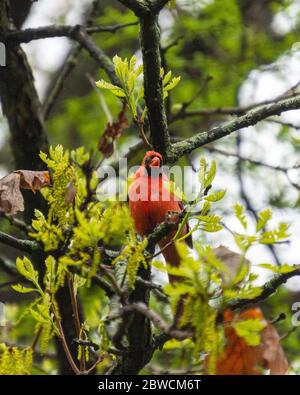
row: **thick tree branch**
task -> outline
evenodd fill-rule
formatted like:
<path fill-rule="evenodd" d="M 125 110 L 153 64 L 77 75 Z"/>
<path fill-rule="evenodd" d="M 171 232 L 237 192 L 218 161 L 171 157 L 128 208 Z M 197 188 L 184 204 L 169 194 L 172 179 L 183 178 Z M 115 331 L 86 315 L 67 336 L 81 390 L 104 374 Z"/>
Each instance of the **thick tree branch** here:
<path fill-rule="evenodd" d="M 6 67 L 0 67 L 0 93 L 3 112 L 7 119 L 9 124 L 11 136 L 11 146 L 16 164 L 16 168 L 25 169 L 41 170 L 46 167 L 39 158 L 40 151 L 47 151 L 48 147 L 47 138 L 43 126 L 43 120 L 40 102 L 34 85 L 32 73 L 25 54 L 19 45 L 12 47 L 6 42 L 6 32 L 10 27 L 8 12 L 8 4 L 5 0 L 0 3 L 0 41 L 6 43 Z M 25 192 L 25 212 L 26 222 L 29 222 L 32 217 L 35 208 L 42 210 L 45 208 L 43 197 L 39 194 L 32 196 L 33 195 Z"/>
<path fill-rule="evenodd" d="M 150 11 L 151 13 L 151 8 L 149 2 L 150 1 L 142 0 L 118 0 L 121 4 L 133 11 L 137 16 L 141 16 L 149 13 Z"/>
<path fill-rule="evenodd" d="M 5 233 L 1 232 L 0 233 L 0 243 L 1 243 L 27 253 L 33 253 L 34 251 L 38 251 L 40 248 L 39 244 L 33 241 L 27 240 L 18 239 Z"/>
<path fill-rule="evenodd" d="M 110 59 L 100 47 L 99 48 L 84 30 L 78 30 L 74 36 L 74 38 L 90 55 L 106 73 L 109 78 L 113 84 L 120 86 L 120 82 L 115 73 L 114 69 L 114 65 Z"/>
<path fill-rule="evenodd" d="M 242 116 L 207 131 L 201 132 L 190 138 L 172 145 L 172 151 L 169 158 L 170 162 L 174 162 L 182 156 L 191 152 L 196 149 L 209 143 L 217 140 L 243 128 L 254 125 L 270 116 L 279 115 L 283 112 L 299 109 L 300 107 L 300 95 L 290 98 L 281 100 L 272 104 L 266 105 L 251 111 Z"/>
<path fill-rule="evenodd" d="M 151 14 L 157 13 L 170 1 L 168 0 L 119 0 L 119 2 L 125 6 L 130 9 L 138 16 L 142 16 L 146 14 L 153 13 Z"/>
<path fill-rule="evenodd" d="M 167 156 L 170 146 L 171 146 L 163 98 L 163 92 L 162 79 L 160 75 L 161 66 L 160 45 L 160 35 L 157 23 L 157 14 L 148 14 L 144 17 L 140 17 L 140 35 L 143 58 L 144 70 L 144 79 L 145 99 L 148 111 L 148 116 L 153 146 L 155 150 L 160 152 L 163 156 Z"/>

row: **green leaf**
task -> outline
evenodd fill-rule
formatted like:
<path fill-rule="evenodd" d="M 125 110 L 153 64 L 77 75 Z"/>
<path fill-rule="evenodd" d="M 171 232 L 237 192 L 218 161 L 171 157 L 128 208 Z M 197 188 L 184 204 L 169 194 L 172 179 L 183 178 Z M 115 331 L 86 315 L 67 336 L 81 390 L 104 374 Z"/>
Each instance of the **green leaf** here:
<path fill-rule="evenodd" d="M 219 190 L 221 191 L 217 191 L 207 196 L 205 196 L 205 200 L 213 202 L 216 202 L 220 200 L 225 196 L 226 192 L 226 190 Z"/>
<path fill-rule="evenodd" d="M 136 56 L 134 55 L 133 55 L 130 60 L 129 65 L 129 69 L 130 71 L 134 71 L 137 60 Z"/>
<path fill-rule="evenodd" d="M 24 285 L 18 284 L 16 285 L 12 285 L 12 288 L 16 291 L 20 293 L 27 293 L 34 292 L 38 292 L 38 290 L 34 288 L 29 288 L 22 286 Z"/>
<path fill-rule="evenodd" d="M 41 314 L 35 310 L 34 309 L 30 309 L 30 312 L 32 316 L 36 321 L 41 323 L 44 324 L 48 324 L 49 322 L 47 318 L 46 318 Z"/>
<path fill-rule="evenodd" d="M 260 332 L 265 328 L 266 324 L 261 320 L 257 318 L 253 319 L 249 319 L 237 322 L 233 322 L 232 325 L 236 332 L 238 336 L 243 338 L 247 343 L 248 345 L 252 346 L 256 346 L 260 344 L 260 338 L 261 340 Z"/>
<path fill-rule="evenodd" d="M 38 273 L 34 268 L 30 260 L 26 257 L 25 257 L 22 259 L 18 257 L 16 261 L 16 266 L 19 273 L 29 280 L 33 282 L 37 282 L 38 280 Z"/>
<path fill-rule="evenodd" d="M 246 216 L 244 214 L 244 207 L 237 203 L 234 205 L 234 209 L 235 215 L 244 228 L 245 229 L 247 229 L 248 223 L 247 225 Z"/>
<path fill-rule="evenodd" d="M 209 187 L 212 183 L 215 177 L 216 173 L 216 163 L 214 159 L 212 162 L 209 170 L 206 177 L 204 187 L 205 189 Z"/>
<path fill-rule="evenodd" d="M 244 290 L 240 290 L 239 294 L 238 295 L 239 299 L 252 299 L 258 296 L 262 293 L 262 289 L 259 287 L 254 287 Z"/>
<path fill-rule="evenodd" d="M 126 95 L 123 89 L 117 86 L 107 82 L 103 80 L 100 80 L 96 82 L 96 86 L 101 89 L 106 89 L 111 91 L 115 96 L 120 97 L 125 97 Z"/>
<path fill-rule="evenodd" d="M 273 271 L 273 272 L 282 274 L 289 273 L 297 269 L 297 266 L 293 265 L 283 264 L 280 266 L 278 266 L 266 263 L 263 263 L 258 265 L 260 267 Z"/>
<path fill-rule="evenodd" d="M 207 166 L 206 161 L 207 160 L 203 157 L 201 157 L 200 160 L 200 167 L 198 175 L 199 179 L 199 183 L 200 182 L 203 189 L 205 189 L 205 185 L 206 171 Z"/>
<path fill-rule="evenodd" d="M 165 86 L 164 87 L 164 91 L 169 91 L 175 88 L 179 83 L 181 79 L 181 78 L 179 75 L 178 77 L 174 77 L 171 81 L 170 83 Z"/>
<path fill-rule="evenodd" d="M 172 75 L 172 71 L 170 71 L 164 76 L 163 81 L 163 85 L 165 86 L 170 80 Z"/>
<path fill-rule="evenodd" d="M 258 218 L 256 228 L 256 232 L 258 232 L 265 227 L 267 223 L 272 217 L 272 213 L 270 209 L 265 209 L 267 210 L 262 211 L 258 214 Z"/>

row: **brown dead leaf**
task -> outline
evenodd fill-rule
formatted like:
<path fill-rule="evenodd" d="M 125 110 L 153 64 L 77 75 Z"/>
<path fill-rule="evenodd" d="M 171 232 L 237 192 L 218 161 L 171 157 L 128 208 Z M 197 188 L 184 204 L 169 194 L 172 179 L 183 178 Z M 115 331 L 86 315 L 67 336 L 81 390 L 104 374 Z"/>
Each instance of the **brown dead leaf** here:
<path fill-rule="evenodd" d="M 120 136 L 124 129 L 128 128 L 128 121 L 125 112 L 127 107 L 124 105 L 122 110 L 118 115 L 118 121 L 112 123 L 108 123 L 105 130 L 98 143 L 98 149 L 105 157 L 109 157 L 113 154 L 114 148 L 114 141 Z"/>
<path fill-rule="evenodd" d="M 0 180 L 0 210 L 9 215 L 13 215 L 20 211 L 24 211 L 24 202 L 22 194 L 20 189 L 29 189 L 34 192 L 40 189 L 45 186 L 50 185 L 50 177 L 49 172 L 45 171 L 36 171 L 18 170 L 6 176 Z"/>
<path fill-rule="evenodd" d="M 24 211 L 24 202 L 22 194 L 20 191 L 20 174 L 11 173 L 0 180 L 0 211 L 3 211 L 4 213 L 13 215 L 20 211 Z"/>
<path fill-rule="evenodd" d="M 229 269 L 229 272 L 224 274 L 224 280 L 225 284 L 228 284 L 236 275 L 239 269 L 241 261 L 241 255 L 232 251 L 226 247 L 222 245 L 218 246 L 220 247 L 214 248 L 214 253 L 219 260 Z M 245 261 L 249 264 L 248 260 Z"/>
<path fill-rule="evenodd" d="M 13 173 L 20 174 L 20 187 L 23 189 L 29 189 L 33 191 L 34 193 L 44 187 L 50 185 L 50 176 L 48 171 L 38 171 L 22 170 L 18 170 Z"/>
<path fill-rule="evenodd" d="M 70 181 L 67 186 L 66 191 L 65 198 L 65 202 L 67 206 L 71 204 L 74 200 L 77 192 L 77 189 L 74 184 L 73 181 Z"/>
<path fill-rule="evenodd" d="M 270 369 L 270 375 L 282 375 L 287 373 L 288 367 L 288 363 L 286 358 L 282 347 L 280 343 L 280 337 L 274 325 L 269 323 L 262 333 L 261 338 L 261 343 L 258 347 L 259 351 L 262 355 L 262 357 L 266 363 L 267 368 Z"/>

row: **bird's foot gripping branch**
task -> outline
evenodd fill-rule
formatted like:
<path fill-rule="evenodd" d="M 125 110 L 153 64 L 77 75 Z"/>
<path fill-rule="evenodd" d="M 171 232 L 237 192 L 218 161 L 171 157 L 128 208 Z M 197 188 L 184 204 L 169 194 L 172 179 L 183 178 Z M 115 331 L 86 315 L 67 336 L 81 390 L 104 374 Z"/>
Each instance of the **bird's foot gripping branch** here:
<path fill-rule="evenodd" d="M 46 173 L 35 181 L 36 189 L 40 189 L 48 205 L 48 215 L 37 210 L 28 233 L 29 240 L 22 240 L 0 233 L 0 241 L 27 253 L 17 259 L 18 284 L 12 285 L 15 291 L 29 295 L 29 301 L 18 324 L 35 325 L 33 345 L 23 350 L 16 348 L 9 352 L 9 346 L 3 345 L 0 351 L 0 372 L 32 372 L 31 356 L 38 352 L 47 360 L 53 339 L 57 338 L 61 342 L 67 361 L 75 374 L 87 374 L 95 371 L 112 373 L 137 373 L 151 361 L 155 350 L 167 351 L 174 359 L 184 348 L 184 364 L 196 372 L 221 373 L 259 373 L 265 368 L 285 374 L 287 366 L 276 329 L 258 308 L 248 308 L 251 304 L 259 302 L 269 296 L 289 278 L 300 274 L 300 267 L 261 265 L 276 273 L 273 280 L 261 287 L 254 284 L 256 278 L 246 257 L 247 252 L 257 244 L 276 243 L 288 238 L 286 223 L 266 231 L 271 215 L 269 209 L 260 213 L 253 234 L 249 229 L 247 217 L 240 205 L 234 205 L 234 213 L 241 226 L 241 231 L 230 230 L 240 254 L 233 253 L 223 246 L 216 249 L 203 242 L 203 234 L 224 230 L 220 216 L 213 214 L 214 206 L 224 197 L 225 191 L 210 191 L 216 172 L 214 161 L 209 167 L 203 157 L 200 162 L 198 195 L 193 202 L 184 202 L 185 210 L 168 218 L 160 224 L 144 239 L 136 235 L 133 222 L 127 203 L 116 200 L 98 200 L 96 192 L 99 182 L 92 159 L 82 148 L 68 153 L 59 146 L 51 149 L 49 155 L 42 153 L 41 157 L 48 167 L 51 178 L 51 184 Z M 62 287 L 68 287 L 76 337 L 69 339 L 56 301 Z M 161 247 L 161 253 L 172 243 L 179 256 L 179 266 L 174 266 L 170 261 L 166 266 L 157 260 L 153 247 L 171 233 L 168 243 Z M 151 278 L 151 267 L 167 272 L 170 278 L 177 279 L 164 287 Z M 7 189 L 3 192 L 3 180 L 0 180 L 0 207 L 3 212 L 8 197 Z M 41 258 L 39 267 L 35 267 L 31 256 L 39 251 Z M 194 234 L 194 253 L 184 241 Z M 179 304 L 181 311 L 175 326 L 169 310 L 177 313 Z M 88 305 L 82 305 L 80 295 L 90 295 Z M 232 368 L 231 359 L 234 354 L 241 363 Z M 189 220 L 192 224 L 191 230 L 182 232 Z M 174 193 L 174 188 L 170 182 L 169 187 Z M 240 346 L 234 349 L 237 340 Z"/>

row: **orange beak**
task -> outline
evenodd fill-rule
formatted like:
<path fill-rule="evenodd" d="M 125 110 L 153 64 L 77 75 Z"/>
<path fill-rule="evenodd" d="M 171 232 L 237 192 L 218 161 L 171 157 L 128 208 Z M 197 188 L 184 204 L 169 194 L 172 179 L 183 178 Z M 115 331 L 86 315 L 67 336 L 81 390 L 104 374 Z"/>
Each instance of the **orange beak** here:
<path fill-rule="evenodd" d="M 151 160 L 150 165 L 152 167 L 160 167 L 160 159 L 157 157 L 155 157 Z"/>

